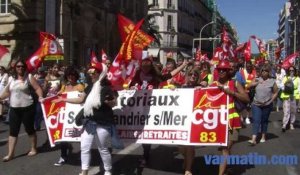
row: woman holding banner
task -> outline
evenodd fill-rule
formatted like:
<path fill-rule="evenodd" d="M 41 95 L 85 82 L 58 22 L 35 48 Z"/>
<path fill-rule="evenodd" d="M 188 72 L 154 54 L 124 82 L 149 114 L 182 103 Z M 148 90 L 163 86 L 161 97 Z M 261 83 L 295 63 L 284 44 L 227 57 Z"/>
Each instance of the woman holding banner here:
<path fill-rule="evenodd" d="M 192 166 L 195 153 L 194 146 L 186 145 L 188 146 L 180 146 L 179 148 L 179 152 L 183 154 L 184 160 L 183 169 L 184 167 L 185 173 L 184 175 L 192 175 Z M 182 88 L 190 88 L 205 87 L 200 85 L 200 75 L 201 74 L 198 68 L 194 68 L 190 70 L 189 70 L 186 75 L 186 80 L 185 84 L 182 85 Z"/>
<path fill-rule="evenodd" d="M 65 82 L 62 86 L 58 94 L 60 94 L 73 91 L 83 92 L 85 88 L 83 84 L 77 82 L 77 81 L 79 78 L 79 74 L 76 70 L 75 67 L 70 67 L 72 66 L 66 68 L 64 75 L 64 82 Z M 56 166 L 60 166 L 64 164 L 67 160 L 68 156 L 72 151 L 72 145 L 68 142 L 62 142 L 60 143 L 61 155 L 59 159 L 54 165 Z"/>
<path fill-rule="evenodd" d="M 162 74 L 157 68 L 154 64 L 151 56 L 149 56 L 147 51 L 143 51 L 142 58 L 141 66 L 139 70 L 137 70 L 137 71 L 131 82 L 129 86 L 131 90 L 132 89 L 139 90 L 152 89 L 156 89 L 158 88 L 160 83 L 169 79 L 170 79 L 186 67 L 187 63 L 187 60 L 184 60 L 183 64 L 178 67 L 170 72 L 166 74 Z M 150 155 L 151 145 L 149 144 L 143 144 L 143 158 L 141 161 L 141 166 L 145 166 L 148 162 Z"/>
<path fill-rule="evenodd" d="M 83 132 L 81 136 L 81 165 L 82 171 L 79 175 L 87 175 L 90 163 L 91 155 L 91 149 L 94 138 L 96 137 L 96 141 L 97 145 L 104 167 L 105 171 L 104 175 L 111 175 L 112 165 L 111 154 L 109 149 L 111 146 L 111 132 L 110 134 L 111 126 L 114 124 L 112 107 L 116 104 L 116 93 L 112 90 L 110 82 L 106 78 L 107 73 L 107 69 L 106 65 L 98 62 L 97 63 L 93 62 L 87 72 L 90 77 L 93 84 L 89 84 L 84 91 L 84 93 L 77 98 L 71 99 L 65 99 L 61 98 L 56 102 L 62 101 L 79 104 L 85 102 L 83 108 L 84 112 L 84 116 L 87 120 L 83 127 Z"/>
<path fill-rule="evenodd" d="M 34 127 L 34 117 L 35 109 L 33 95 L 32 93 L 36 93 L 38 95 L 39 101 L 43 101 L 42 90 L 33 76 L 27 72 L 26 63 L 21 60 L 17 60 L 12 75 L 12 79 L 5 88 L 3 92 L 0 96 L 0 101 L 8 97 L 9 97 L 10 103 L 9 101 L 10 107 L 9 118 L 10 134 L 8 140 L 8 153 L 3 159 L 4 163 L 5 162 L 9 161 L 14 158 L 14 154 L 19 132 L 21 124 L 22 122 L 25 126 L 25 130 L 29 137 L 31 146 L 30 150 L 27 155 L 29 156 L 33 156 L 37 154 L 36 143 L 37 145 L 37 138 L 36 133 Z"/>
<path fill-rule="evenodd" d="M 217 87 L 222 91 L 228 95 L 229 95 L 229 105 L 228 123 L 229 127 L 228 134 L 228 145 L 224 147 L 221 148 L 222 152 L 222 154 L 225 158 L 223 163 L 219 165 L 219 175 L 224 175 L 225 173 L 226 167 L 227 165 L 226 158 L 230 153 L 231 148 L 234 142 L 238 140 L 239 132 L 240 127 L 241 129 L 241 120 L 239 115 L 236 111 L 234 105 L 234 99 L 237 99 L 247 104 L 250 100 L 243 87 L 240 83 L 231 79 L 230 71 L 231 67 L 229 61 L 227 60 L 221 60 L 215 69 L 218 71 L 218 80 L 213 82 L 210 86 L 211 87 Z"/>

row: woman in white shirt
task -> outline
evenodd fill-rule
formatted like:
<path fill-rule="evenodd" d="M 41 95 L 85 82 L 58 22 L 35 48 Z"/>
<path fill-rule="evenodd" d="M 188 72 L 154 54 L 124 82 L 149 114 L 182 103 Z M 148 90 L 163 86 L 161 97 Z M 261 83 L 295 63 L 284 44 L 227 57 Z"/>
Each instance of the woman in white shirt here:
<path fill-rule="evenodd" d="M 21 60 L 18 60 L 15 65 L 14 70 L 12 74 L 12 80 L 8 84 L 3 91 L 0 96 L 0 101 L 8 97 L 9 97 L 10 101 L 9 124 L 10 128 L 10 132 L 8 140 L 8 154 L 3 159 L 4 163 L 5 162 L 9 161 L 14 158 L 14 153 L 21 124 L 22 122 L 29 137 L 31 146 L 30 150 L 27 155 L 29 156 L 33 156 L 37 154 L 36 144 L 37 140 L 36 133 L 34 127 L 34 116 L 35 110 L 34 101 L 33 97 L 31 93 L 31 87 L 38 96 L 40 101 L 42 101 L 42 90 L 35 79 L 31 74 L 28 74 L 25 62 Z"/>

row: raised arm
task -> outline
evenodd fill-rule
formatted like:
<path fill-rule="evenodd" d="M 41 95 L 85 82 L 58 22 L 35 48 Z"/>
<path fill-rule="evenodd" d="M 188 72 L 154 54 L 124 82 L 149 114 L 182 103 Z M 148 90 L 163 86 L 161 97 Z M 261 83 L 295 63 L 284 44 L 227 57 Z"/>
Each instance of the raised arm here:
<path fill-rule="evenodd" d="M 183 63 L 178 67 L 172 71 L 171 70 L 171 75 L 174 76 L 178 73 L 185 68 L 188 63 L 187 59 L 185 59 Z"/>

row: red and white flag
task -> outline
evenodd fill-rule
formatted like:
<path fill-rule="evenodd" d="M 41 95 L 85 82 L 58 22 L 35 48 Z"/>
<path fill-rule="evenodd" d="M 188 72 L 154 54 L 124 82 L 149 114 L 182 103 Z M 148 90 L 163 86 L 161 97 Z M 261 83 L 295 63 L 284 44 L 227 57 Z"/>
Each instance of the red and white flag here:
<path fill-rule="evenodd" d="M 254 39 L 254 40 L 258 47 L 260 53 L 264 54 L 265 52 L 266 54 L 265 45 L 264 41 L 263 41 L 255 36 L 256 35 L 252 35 L 251 38 Z"/>
<path fill-rule="evenodd" d="M 215 48 L 214 54 L 211 60 L 211 65 L 216 65 L 220 62 L 219 61 L 223 59 L 223 49 L 220 47 L 216 47 L 218 48 Z"/>
<path fill-rule="evenodd" d="M 91 51 L 91 64 L 99 64 L 100 62 L 98 60 L 94 51 Z"/>
<path fill-rule="evenodd" d="M 250 61 L 251 59 L 251 43 L 250 38 L 246 44 L 244 51 L 244 57 L 246 62 Z"/>
<path fill-rule="evenodd" d="M 109 81 L 110 81 L 112 85 L 115 90 L 121 90 L 123 89 L 124 77 L 124 65 L 122 65 L 122 58 L 119 53 L 117 55 L 112 63 L 107 74 L 107 77 Z"/>
<path fill-rule="evenodd" d="M 295 52 L 297 53 L 294 53 L 288 56 L 284 59 L 282 64 L 284 65 L 288 65 L 291 66 L 295 64 L 295 61 L 298 56 L 299 56 L 299 52 Z"/>
<path fill-rule="evenodd" d="M 26 64 L 29 72 L 30 72 L 39 68 L 43 61 L 45 56 L 48 55 L 63 55 L 62 47 L 60 45 L 56 39 L 56 37 L 52 34 L 44 32 L 40 32 L 40 40 L 41 44 L 38 50 L 31 56 L 26 60 Z"/>
<path fill-rule="evenodd" d="M 104 63 L 105 65 L 107 58 L 108 60 L 107 55 L 103 49 L 101 51 L 101 55 L 102 61 L 101 59 L 102 63 Z"/>
<path fill-rule="evenodd" d="M 4 66 L 2 67 L 8 68 L 8 66 L 11 60 L 11 55 L 9 51 L 5 46 L 1 45 L 0 46 L 0 66 Z"/>
<path fill-rule="evenodd" d="M 196 61 L 200 61 L 201 57 L 201 52 L 199 48 L 196 49 L 195 59 Z"/>
<path fill-rule="evenodd" d="M 222 44 L 223 56 L 222 54 L 223 58 L 221 59 L 227 59 L 234 58 L 235 56 L 233 46 L 232 48 L 232 43 L 228 34 L 225 28 L 226 27 L 223 27 L 223 31 L 221 36 Z"/>

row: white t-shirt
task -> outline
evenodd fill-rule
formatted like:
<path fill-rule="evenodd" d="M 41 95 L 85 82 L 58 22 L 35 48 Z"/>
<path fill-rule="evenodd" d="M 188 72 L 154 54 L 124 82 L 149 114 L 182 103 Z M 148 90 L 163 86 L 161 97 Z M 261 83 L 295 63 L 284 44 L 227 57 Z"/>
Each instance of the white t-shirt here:
<path fill-rule="evenodd" d="M 29 86 L 29 79 L 23 80 L 12 79 L 9 83 L 10 99 L 10 106 L 13 107 L 27 107 L 33 104 L 33 99 L 30 93 Z M 27 76 L 30 77 L 30 75 Z"/>

